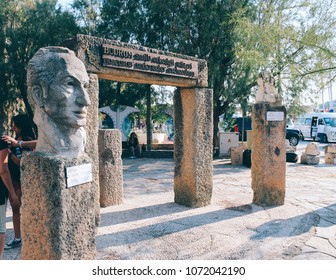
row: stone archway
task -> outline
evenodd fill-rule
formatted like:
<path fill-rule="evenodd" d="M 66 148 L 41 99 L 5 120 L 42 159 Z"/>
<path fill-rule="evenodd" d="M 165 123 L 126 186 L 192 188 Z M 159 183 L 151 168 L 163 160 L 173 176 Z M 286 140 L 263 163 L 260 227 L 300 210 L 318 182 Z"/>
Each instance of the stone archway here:
<path fill-rule="evenodd" d="M 89 121 L 87 125 L 88 139 L 86 150 L 96 164 L 93 171 L 97 189 L 98 189 L 98 149 L 97 145 L 98 135 L 98 79 L 106 79 L 121 82 L 127 82 L 173 86 L 178 88 L 174 95 L 174 119 L 175 127 L 174 156 L 175 160 L 174 181 L 175 202 L 190 207 L 198 207 L 210 204 L 212 192 L 212 161 L 213 115 L 212 111 L 213 97 L 212 90 L 208 88 L 207 71 L 207 65 L 206 61 L 183 55 L 152 49 L 137 45 L 133 45 L 107 39 L 83 35 L 78 35 L 74 38 L 66 41 L 61 44 L 73 50 L 84 63 L 90 76 L 90 85 L 89 92 L 91 97 L 92 105 L 89 111 Z"/>

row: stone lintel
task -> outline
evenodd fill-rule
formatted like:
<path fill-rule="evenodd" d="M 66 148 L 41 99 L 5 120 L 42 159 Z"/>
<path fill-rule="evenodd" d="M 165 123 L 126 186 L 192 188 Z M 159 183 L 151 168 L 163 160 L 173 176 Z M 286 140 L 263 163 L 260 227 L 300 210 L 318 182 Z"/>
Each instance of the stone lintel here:
<path fill-rule="evenodd" d="M 194 88 L 196 89 L 181 89 L 176 91 L 174 95 L 174 113 L 175 133 L 174 142 L 175 172 L 174 179 L 175 201 L 176 203 L 191 207 L 198 207 L 210 204 L 212 193 L 212 174 L 213 172 L 212 159 L 213 118 L 212 105 L 213 94 L 211 89 Z"/>
<path fill-rule="evenodd" d="M 252 160 L 251 172 L 252 178 L 252 187 L 254 194 L 253 203 L 263 206 L 274 206 L 284 204 L 285 195 L 286 173 L 286 146 L 285 142 L 286 132 L 286 110 L 284 106 L 276 106 L 269 103 L 259 103 L 253 105 L 252 110 L 252 144 L 251 142 Z"/>
<path fill-rule="evenodd" d="M 123 175 L 121 153 L 122 155 L 122 140 L 121 131 L 118 129 L 99 129 L 99 136 L 98 140 L 99 152 L 99 171 L 100 201 L 100 205 L 104 207 L 121 204 L 123 201 Z"/>
<path fill-rule="evenodd" d="M 79 34 L 74 38 L 64 41 L 62 45 L 74 51 L 78 57 L 84 62 L 88 72 L 97 74 L 99 78 L 123 82 L 132 82 L 136 83 L 166 85 L 180 87 L 208 87 L 208 77 L 207 62 L 197 58 L 149 48 L 138 45 L 132 45 L 118 41 Z"/>
<path fill-rule="evenodd" d="M 22 251 L 21 255 L 22 259 L 31 260 L 70 260 L 95 259 L 96 254 L 95 241 L 95 223 L 94 192 L 92 189 L 92 182 L 88 182 L 70 187 L 67 186 L 66 173 L 66 167 L 76 166 L 80 171 L 80 166 L 88 163 L 92 164 L 92 160 L 86 156 L 81 156 L 78 158 L 70 160 L 64 157 L 50 155 L 46 153 L 35 152 L 29 154 L 22 158 L 21 172 L 22 188 L 23 193 L 22 200 L 21 217 L 22 239 Z"/>

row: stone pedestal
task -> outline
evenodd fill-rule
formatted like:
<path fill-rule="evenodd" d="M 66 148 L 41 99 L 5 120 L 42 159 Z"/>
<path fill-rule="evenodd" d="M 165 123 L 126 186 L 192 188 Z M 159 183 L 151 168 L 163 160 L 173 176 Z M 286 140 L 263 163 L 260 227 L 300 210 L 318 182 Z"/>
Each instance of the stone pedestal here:
<path fill-rule="evenodd" d="M 319 148 L 317 143 L 309 143 L 306 147 L 305 151 L 301 156 L 301 163 L 304 164 L 311 165 L 315 165 L 319 164 L 320 158 L 320 153 Z"/>
<path fill-rule="evenodd" d="M 122 155 L 122 137 L 120 129 L 100 129 L 99 132 L 98 144 L 99 148 L 99 175 L 100 197 L 100 205 L 104 207 L 121 204 L 123 200 L 123 175 L 121 153 Z"/>
<path fill-rule="evenodd" d="M 284 204 L 285 196 L 286 161 L 285 128 L 286 110 L 284 106 L 277 106 L 267 103 L 259 103 L 252 106 L 252 139 L 251 143 L 252 155 L 252 164 L 251 168 L 253 196 L 253 203 L 262 206 L 274 206 Z"/>
<path fill-rule="evenodd" d="M 69 187 L 67 186 L 66 167 L 77 166 L 79 171 L 81 166 L 93 161 L 85 155 L 75 159 L 68 159 L 63 157 L 50 155 L 43 153 L 35 152 L 23 157 L 21 165 L 21 175 L 23 196 L 22 197 L 21 219 L 22 237 L 22 248 L 21 257 L 25 260 L 72 260 L 95 259 L 96 254 L 95 243 L 95 217 L 94 196 L 93 183 L 89 182 Z"/>
<path fill-rule="evenodd" d="M 336 164 L 336 144 L 330 144 L 326 146 L 325 147 L 325 164 Z"/>
<path fill-rule="evenodd" d="M 212 162 L 213 121 L 212 102 L 212 90 L 201 88 L 196 88 L 182 89 L 175 91 L 174 98 L 174 114 L 175 134 L 174 143 L 175 171 L 174 180 L 175 202 L 190 207 L 198 207 L 210 204 L 212 192 L 212 175 L 213 171 Z"/>
<path fill-rule="evenodd" d="M 244 150 L 243 146 L 239 146 L 230 149 L 231 165 L 243 165 L 243 154 Z"/>

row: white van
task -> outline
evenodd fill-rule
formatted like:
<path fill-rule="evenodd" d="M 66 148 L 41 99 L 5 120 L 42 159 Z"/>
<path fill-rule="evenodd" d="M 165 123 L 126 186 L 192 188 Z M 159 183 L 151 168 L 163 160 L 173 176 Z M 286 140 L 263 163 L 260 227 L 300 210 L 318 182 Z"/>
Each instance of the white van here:
<path fill-rule="evenodd" d="M 336 142 L 336 113 L 310 113 L 300 116 L 295 122 L 294 127 L 300 130 L 304 138 L 311 138 L 314 140 L 319 139 L 321 143 Z"/>

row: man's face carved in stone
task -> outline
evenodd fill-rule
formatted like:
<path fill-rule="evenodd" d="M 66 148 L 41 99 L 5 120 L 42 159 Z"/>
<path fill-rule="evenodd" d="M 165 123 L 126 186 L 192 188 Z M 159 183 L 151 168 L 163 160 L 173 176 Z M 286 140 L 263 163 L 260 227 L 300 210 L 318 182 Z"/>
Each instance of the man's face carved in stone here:
<path fill-rule="evenodd" d="M 44 103 L 44 110 L 55 122 L 72 127 L 78 127 L 86 125 L 87 107 L 90 104 L 90 100 L 86 90 L 89 84 L 89 78 L 83 63 L 78 63 L 77 58 L 67 54 L 64 55 L 65 65 L 64 69 L 59 70 L 46 91 L 47 99 Z"/>

